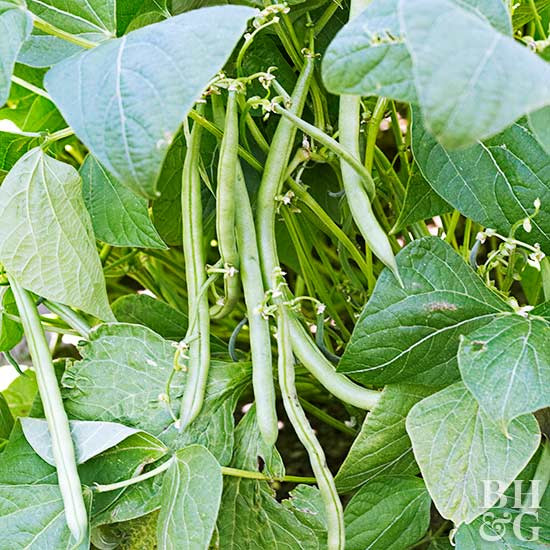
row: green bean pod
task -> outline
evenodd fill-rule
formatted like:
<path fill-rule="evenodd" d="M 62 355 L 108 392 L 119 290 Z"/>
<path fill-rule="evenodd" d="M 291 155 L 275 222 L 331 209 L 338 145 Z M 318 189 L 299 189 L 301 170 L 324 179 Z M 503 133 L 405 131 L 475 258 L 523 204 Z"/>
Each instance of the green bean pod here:
<path fill-rule="evenodd" d="M 183 232 L 183 246 L 188 296 L 188 311 L 196 311 L 197 318 L 189 342 L 186 383 L 181 403 L 180 422 L 180 431 L 186 428 L 198 415 L 203 405 L 210 362 L 210 319 L 207 292 L 201 292 L 206 280 L 206 273 L 203 249 L 203 238 L 201 188 L 199 168 L 202 127 L 195 123 L 192 129 L 183 165 L 181 200 Z"/>
<path fill-rule="evenodd" d="M 269 323 L 262 315 L 259 309 L 265 296 L 253 215 L 240 163 L 238 161 L 235 196 L 239 206 L 236 211 L 236 222 L 237 242 L 240 259 L 241 274 L 249 326 L 253 376 L 253 388 L 255 399 L 258 425 L 263 439 L 268 445 L 272 445 L 276 442 L 278 434 L 278 422 L 276 408 L 276 400 L 274 384 Z"/>
<path fill-rule="evenodd" d="M 235 191 L 237 172 L 239 137 L 239 128 L 237 98 L 237 91 L 229 88 L 223 137 L 221 141 L 216 194 L 216 221 L 218 246 L 223 266 L 227 271 L 224 276 L 224 302 L 212 307 L 210 313 L 212 318 L 221 318 L 229 314 L 238 302 L 240 294 L 240 287 L 239 278 L 236 271 L 239 267 L 239 255 L 237 249 L 235 230 Z"/>
<path fill-rule="evenodd" d="M 47 340 L 39 316 L 37 308 L 30 294 L 20 286 L 16 280 L 8 275 L 9 282 L 16 301 L 32 361 L 36 374 L 39 392 L 43 405 L 45 417 L 47 422 L 52 444 L 52 450 L 58 477 L 58 482 L 64 505 L 66 521 L 73 537 L 79 544 L 85 537 L 88 530 L 88 515 L 83 498 L 81 483 L 77 469 L 74 446 L 71 435 L 68 418 L 64 408 Z"/>
<path fill-rule="evenodd" d="M 327 465 L 324 452 L 300 404 L 296 390 L 295 383 L 294 358 L 291 347 L 290 334 L 290 326 L 287 312 L 285 307 L 280 307 L 278 314 L 278 372 L 280 388 L 286 413 L 297 435 L 307 452 L 320 492 L 324 505 L 327 523 L 327 550 L 345 550 L 345 531 L 342 505 L 338 495 L 333 477 Z"/>

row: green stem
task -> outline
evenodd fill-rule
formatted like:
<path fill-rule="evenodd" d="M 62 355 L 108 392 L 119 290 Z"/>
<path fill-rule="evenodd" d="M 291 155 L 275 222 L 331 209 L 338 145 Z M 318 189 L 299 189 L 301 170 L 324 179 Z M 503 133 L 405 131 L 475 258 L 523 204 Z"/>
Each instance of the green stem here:
<path fill-rule="evenodd" d="M 84 539 L 88 528 L 88 514 L 84 503 L 81 486 L 76 463 L 74 447 L 70 431 L 68 418 L 63 406 L 62 398 L 57 381 L 51 355 L 43 328 L 40 322 L 37 308 L 30 294 L 20 286 L 17 281 L 8 275 L 9 282 L 19 310 L 29 350 L 36 373 L 40 396 L 43 404 L 45 417 L 47 421 L 52 444 L 52 451 L 58 475 L 58 482 L 64 505 L 67 524 L 75 540 L 79 543 Z"/>
<path fill-rule="evenodd" d="M 300 403 L 305 410 L 326 424 L 347 435 L 353 437 L 357 435 L 357 431 L 347 426 L 342 422 L 334 418 L 323 410 L 310 403 L 304 399 L 299 398 Z"/>
<path fill-rule="evenodd" d="M 46 91 L 34 85 L 15 75 L 12 75 L 11 80 L 16 84 L 50 101 L 54 101 L 52 99 Z"/>
<path fill-rule="evenodd" d="M 55 36 L 76 45 L 86 49 L 90 49 L 98 46 L 98 43 L 90 41 L 84 38 L 79 37 L 69 33 L 53 25 L 33 14 L 33 23 L 36 28 L 50 35 Z"/>
<path fill-rule="evenodd" d="M 52 302 L 48 300 L 44 300 L 44 304 L 50 311 L 56 315 L 85 338 L 89 338 L 89 335 L 92 328 L 88 321 L 74 311 L 69 307 L 65 305 Z"/>
<path fill-rule="evenodd" d="M 550 301 L 550 258 L 546 257 L 541 261 L 541 272 L 542 282 L 544 297 L 545 301 Z"/>
<path fill-rule="evenodd" d="M 542 25 L 542 22 L 535 3 L 535 0 L 528 0 L 530 8 L 534 16 L 534 19 L 537 30 L 541 36 L 544 40 L 548 37 Z"/>
<path fill-rule="evenodd" d="M 370 174 L 358 159 L 358 155 L 354 155 L 344 146 L 315 126 L 303 120 L 298 116 L 279 105 L 273 107 L 275 113 L 279 114 L 291 122 L 298 128 L 309 135 L 323 145 L 336 154 L 342 161 L 353 169 L 364 182 L 365 186 L 370 197 L 374 197 L 376 191 L 374 182 Z"/>
<path fill-rule="evenodd" d="M 55 142 L 71 136 L 74 135 L 74 131 L 72 128 L 68 127 L 63 129 L 62 129 L 47 135 L 46 140 L 47 144 Z"/>
<path fill-rule="evenodd" d="M 317 482 L 324 505 L 327 523 L 327 550 L 345 550 L 345 533 L 343 513 L 343 508 L 337 492 L 333 476 L 327 466 L 324 452 L 315 435 L 299 402 L 295 385 L 294 359 L 291 346 L 290 335 L 290 326 L 285 306 L 281 306 L 279 310 L 278 321 L 278 348 L 279 356 L 278 367 L 279 382 L 285 410 L 290 421 L 298 437 L 308 453 L 310 462 Z"/>
<path fill-rule="evenodd" d="M 104 485 L 97 484 L 93 487 L 94 491 L 99 493 L 119 490 L 144 481 L 163 473 L 169 469 L 176 459 L 175 456 L 171 458 L 159 466 L 143 474 L 118 482 L 112 484 Z M 259 472 L 248 471 L 229 467 L 221 467 L 222 474 L 227 476 L 268 481 L 273 481 L 297 483 L 315 483 L 316 479 L 311 477 L 293 476 L 285 476 L 278 478 L 273 478 L 265 475 Z"/>

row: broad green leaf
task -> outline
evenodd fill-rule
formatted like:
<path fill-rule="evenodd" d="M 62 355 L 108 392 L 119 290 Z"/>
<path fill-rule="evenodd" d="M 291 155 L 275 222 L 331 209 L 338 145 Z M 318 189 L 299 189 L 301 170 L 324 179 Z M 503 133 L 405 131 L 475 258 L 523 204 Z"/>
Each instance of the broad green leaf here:
<path fill-rule="evenodd" d="M 267 482 L 227 476 L 224 480 L 224 490 L 217 524 L 220 550 L 256 550 L 260 548 L 268 548 L 274 550 L 322 550 L 322 538 L 316 537 L 316 530 L 303 523 L 289 507 L 278 502 L 272 489 Z M 235 452 L 231 465 L 236 468 L 258 471 L 258 457 L 262 458 L 265 465 L 265 472 L 277 477 L 283 474 L 282 460 L 274 447 L 267 447 L 260 437 L 256 421 L 255 409 L 251 408 L 238 425 L 235 436 Z"/>
<path fill-rule="evenodd" d="M 8 317 L 8 315 L 18 315 L 18 311 L 12 291 L 8 287 L 3 294 L 1 301 L 2 307 L 0 311 L 0 352 L 5 351 L 9 351 L 17 345 L 21 341 L 23 334 L 23 330 L 21 324 L 13 319 Z"/>
<path fill-rule="evenodd" d="M 419 101 L 427 128 L 444 146 L 451 148 L 464 147 L 496 134 L 512 124 L 518 118 L 550 103 L 550 66 L 527 48 L 519 44 L 511 37 L 500 33 L 487 22 L 450 0 L 418 0 L 414 2 L 399 0 L 399 19 L 413 63 L 413 74 Z M 469 37 L 465 48 L 464 36 Z"/>
<path fill-rule="evenodd" d="M 89 548 L 89 534 L 79 545 L 72 537 L 66 523 L 63 501 L 58 485 L 0 485 L 0 547 L 8 549 L 29 549 L 44 550 L 48 549 L 65 550 L 85 550 Z M 90 507 L 92 495 L 89 490 L 84 492 L 86 504 Z"/>
<path fill-rule="evenodd" d="M 26 11 L 23 3 L 13 0 L 1 0 L 0 5 L 0 57 L 1 61 L 0 66 L 0 105 L 4 105 L 9 95 L 11 84 L 11 79 L 18 54 L 23 43 L 31 33 L 32 27 L 32 20 Z"/>
<path fill-rule="evenodd" d="M 87 0 L 83 2 L 60 0 L 27 0 L 27 6 L 30 11 L 45 21 L 66 32 L 97 43 L 111 39 L 116 36 L 116 27 L 115 0 Z M 72 55 L 82 51 L 81 47 L 51 35 L 36 30 L 25 44 L 19 57 L 19 62 L 35 67 L 48 67 L 55 64 Z"/>
<path fill-rule="evenodd" d="M 536 451 L 540 442 L 540 431 L 533 415 L 525 415 L 515 419 L 510 423 L 507 437 L 494 422 L 492 418 L 484 412 L 462 382 L 458 382 L 423 400 L 412 408 L 407 419 L 407 430 L 412 441 L 414 453 L 431 496 L 439 512 L 444 518 L 452 520 L 456 526 L 472 521 L 498 500 L 501 492 L 496 489 L 490 503 L 484 497 L 484 480 L 498 480 L 505 489 L 519 474 Z"/>
<path fill-rule="evenodd" d="M 367 414 L 360 432 L 356 438 L 335 479 L 336 485 L 340 492 L 349 492 L 365 483 L 382 476 L 401 474 L 418 474 L 418 467 L 414 459 L 411 443 L 406 431 L 405 424 L 406 417 L 412 406 L 430 394 L 430 390 L 425 387 L 405 384 L 396 384 L 385 387 L 375 408 Z"/>
<path fill-rule="evenodd" d="M 45 77 L 46 87 L 69 124 L 99 162 L 121 183 L 137 193 L 150 198 L 157 196 L 157 181 L 164 157 L 177 129 L 209 81 L 224 64 L 254 11 L 248 8 L 224 6 L 186 13 L 132 32 L 122 38 L 108 42 L 64 61 L 53 67 Z M 155 105 L 163 108 L 150 108 Z"/>
<path fill-rule="evenodd" d="M 159 548 L 189 550 L 207 550 L 213 533 L 221 499 L 223 484 L 221 466 L 207 449 L 199 445 L 192 445 L 175 453 L 175 460 L 164 476 L 162 488 L 162 505 L 158 521 L 157 538 Z"/>
<path fill-rule="evenodd" d="M 344 26 L 327 49 L 322 64 L 323 81 L 330 92 L 340 94 L 371 95 L 379 95 L 407 102 L 417 102 L 417 97 L 412 71 L 412 62 L 405 44 L 397 15 L 399 0 L 373 0 L 362 13 Z"/>
<path fill-rule="evenodd" d="M 472 333 L 462 339 L 458 355 L 459 366 L 464 383 L 476 399 L 483 410 L 506 432 L 508 424 L 514 418 L 550 405 L 550 324 L 542 319 L 528 318 L 518 315 L 509 315 L 502 317 L 497 317 L 488 324 Z"/>
<path fill-rule="evenodd" d="M 39 147 L 24 155 L 11 170 L 0 188 L 0 260 L 8 271 L 24 287 L 46 298 L 76 307 L 105 320 L 113 318 L 107 299 L 105 283 L 93 236 L 90 218 L 82 199 L 80 178 L 74 168 L 45 155 Z"/>
<path fill-rule="evenodd" d="M 148 13 L 154 13 L 165 16 L 170 16 L 170 13 L 167 8 L 167 0 L 142 0 L 138 2 L 134 0 L 116 0 L 116 11 L 117 33 L 119 36 L 126 33 L 129 25 L 137 18 Z"/>
<path fill-rule="evenodd" d="M 2 393 L 8 403 L 12 414 L 15 418 L 28 416 L 38 391 L 36 376 L 32 370 L 26 370 L 24 375 L 18 376 Z"/>
<path fill-rule="evenodd" d="M 443 198 L 438 195 L 421 174 L 417 172 L 413 176 L 408 183 L 404 200 L 399 216 L 392 229 L 392 233 L 395 233 L 418 221 L 423 220 L 452 211 L 452 207 Z"/>
<path fill-rule="evenodd" d="M 130 294 L 119 297 L 112 305 L 112 309 L 115 316 L 120 323 L 130 323 L 143 325 L 151 329 L 166 339 L 179 341 L 184 338 L 187 330 L 188 322 L 187 316 L 163 302 L 145 294 Z"/>
<path fill-rule="evenodd" d="M 456 548 L 467 550 L 548 550 L 550 543 L 550 513 L 545 510 L 538 510 L 538 516 L 521 515 L 521 511 L 516 508 L 495 508 L 487 512 L 470 524 L 461 526 L 458 530 L 455 537 Z"/>
<path fill-rule="evenodd" d="M 477 222 L 507 235 L 513 224 L 534 212 L 533 202 L 538 198 L 542 203 L 542 210 L 532 221 L 532 230 L 529 234 L 520 227 L 516 234 L 517 238 L 530 243 L 538 242 L 546 252 L 550 252 L 550 192 L 550 163 L 545 152 L 523 122 L 515 124 L 500 134 L 484 142 L 459 151 L 446 151 L 423 127 L 419 113 L 415 110 L 413 118 L 412 145 L 415 158 L 426 179 L 437 193 L 463 214 Z"/>
<path fill-rule="evenodd" d="M 327 529 L 325 509 L 323 501 L 320 492 L 318 488 L 310 485 L 298 485 L 295 489 L 289 492 L 289 498 L 282 501 L 283 506 L 292 512 L 300 522 L 314 531 L 320 543 L 322 549 L 327 542 Z"/>
<path fill-rule="evenodd" d="M 399 20 L 398 11 L 400 0 L 372 0 L 363 12 L 346 25 L 337 35 L 327 50 L 323 62 L 323 78 L 330 92 L 341 94 L 373 95 L 389 97 L 406 102 L 417 103 L 417 95 L 413 72 L 411 56 L 408 50 L 405 31 Z M 510 18 L 502 0 L 452 0 L 456 5 L 470 11 L 478 17 L 486 21 L 505 34 L 512 34 Z"/>
<path fill-rule="evenodd" d="M 68 367 L 63 378 L 65 405 L 67 411 L 74 419 L 116 422 L 152 433 L 175 450 L 193 443 L 203 444 L 224 465 L 230 460 L 233 447 L 233 412 L 240 394 L 250 381 L 250 365 L 241 363 L 229 364 L 212 360 L 203 411 L 188 429 L 181 433 L 175 428 L 173 418 L 166 405 L 159 397 L 166 392 L 166 385 L 173 368 L 174 346 L 153 331 L 140 325 L 122 324 L 108 324 L 100 326 L 92 332 L 90 341 L 79 349 L 83 358 Z M 186 375 L 182 372 L 173 377 L 170 389 L 173 414 L 178 414 Z"/>
<path fill-rule="evenodd" d="M 106 171 L 92 155 L 88 155 L 80 169 L 84 201 L 90 214 L 95 235 L 98 240 L 114 246 L 121 246 L 165 249 L 166 246 L 158 234 L 149 217 L 147 200 L 136 195 L 126 187 L 121 185 L 111 176 Z"/>
<path fill-rule="evenodd" d="M 102 422 L 70 420 L 71 434 L 75 448 L 77 464 L 81 464 L 112 447 L 140 431 L 117 423 L 109 422 Z M 51 447 L 51 439 L 46 421 L 38 418 L 22 418 L 21 423 L 25 436 L 37 454 L 47 463 L 56 466 Z"/>
<path fill-rule="evenodd" d="M 456 356 L 460 337 L 490 322 L 496 313 L 511 310 L 504 301 L 484 285 L 482 280 L 448 244 L 435 237 L 427 237 L 412 242 L 397 255 L 397 263 L 403 283 L 403 289 L 390 271 L 384 271 L 379 278 L 372 296 L 361 314 L 345 352 L 338 366 L 338 371 L 349 374 L 363 383 L 378 385 L 402 381 L 440 386 L 458 379 L 459 375 Z"/>
<path fill-rule="evenodd" d="M 528 114 L 529 127 L 540 144 L 549 155 L 550 153 L 550 107 L 545 107 Z"/>
<path fill-rule="evenodd" d="M 427 531 L 430 521 L 430 510 L 431 500 L 422 479 L 411 476 L 387 476 L 368 482 L 355 494 L 346 507 L 344 515 L 346 530 L 346 550 L 404 550 L 419 540 Z"/>
<path fill-rule="evenodd" d="M 14 422 L 9 406 L 4 396 L 0 393 L 0 440 L 5 440 L 9 438 Z"/>

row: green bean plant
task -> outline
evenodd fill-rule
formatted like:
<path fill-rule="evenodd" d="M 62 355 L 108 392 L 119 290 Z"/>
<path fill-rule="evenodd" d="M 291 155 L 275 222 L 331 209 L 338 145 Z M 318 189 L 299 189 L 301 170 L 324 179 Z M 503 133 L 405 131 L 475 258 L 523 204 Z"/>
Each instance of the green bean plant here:
<path fill-rule="evenodd" d="M 550 547 L 550 219 L 550 0 L 537 0 L 151 0 L 0 0 L 0 354 L 0 550 L 166 549 L 193 550 L 540 550 Z"/>

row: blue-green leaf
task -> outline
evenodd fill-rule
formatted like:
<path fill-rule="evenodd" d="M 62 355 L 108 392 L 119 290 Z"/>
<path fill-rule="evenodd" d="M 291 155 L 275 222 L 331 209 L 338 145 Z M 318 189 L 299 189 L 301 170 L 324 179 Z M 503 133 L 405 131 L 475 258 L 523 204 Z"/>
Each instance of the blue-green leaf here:
<path fill-rule="evenodd" d="M 46 76 L 45 86 L 70 125 L 100 163 L 122 184 L 139 194 L 152 198 L 157 195 L 157 181 L 163 160 L 177 130 L 188 112 L 215 73 L 221 69 L 245 29 L 247 20 L 255 13 L 250 7 L 224 6 L 189 12 L 137 30 L 66 60 L 53 67 Z"/>

